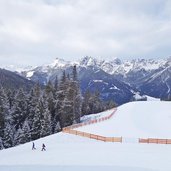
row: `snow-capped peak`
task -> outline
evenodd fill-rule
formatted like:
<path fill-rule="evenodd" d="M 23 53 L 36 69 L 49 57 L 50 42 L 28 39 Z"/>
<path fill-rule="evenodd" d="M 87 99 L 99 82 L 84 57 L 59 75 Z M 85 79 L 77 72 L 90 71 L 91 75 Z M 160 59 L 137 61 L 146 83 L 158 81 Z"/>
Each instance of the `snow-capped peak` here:
<path fill-rule="evenodd" d="M 53 61 L 54 62 L 48 65 L 52 68 L 59 67 L 63 67 L 67 65 L 68 63 L 69 65 L 69 62 L 64 60 L 60 58 L 57 58 Z"/>
<path fill-rule="evenodd" d="M 158 60 L 148 59 L 141 59 L 127 60 L 123 60 L 123 61 L 118 58 L 112 58 L 109 60 L 103 60 L 89 56 L 86 56 L 80 60 L 74 61 L 67 61 L 63 59 L 59 58 L 56 58 L 52 63 L 41 66 L 34 69 L 27 70 L 27 77 L 29 77 L 33 75 L 35 71 L 46 73 L 51 76 L 51 73 L 54 73 L 54 70 L 58 70 L 62 69 L 62 70 L 74 65 L 76 65 L 79 67 L 92 67 L 97 69 L 102 70 L 107 73 L 113 75 L 122 76 L 126 79 L 127 75 L 140 72 L 141 74 L 145 74 L 161 68 L 171 67 L 171 58 Z"/>
<path fill-rule="evenodd" d="M 85 66 L 92 66 L 97 65 L 98 62 L 97 59 L 90 56 L 87 56 L 83 58 L 80 60 L 80 65 Z"/>
<path fill-rule="evenodd" d="M 19 73 L 21 73 L 23 71 L 29 71 L 33 69 L 34 68 L 36 68 L 32 66 L 28 66 L 16 65 L 11 65 L 13 64 L 6 66 L 5 65 L 1 65 L 0 68 L 5 68 L 3 69 L 9 70 L 13 72 L 15 72 L 15 71 Z"/>
<path fill-rule="evenodd" d="M 113 58 L 110 62 L 113 64 L 120 65 L 122 64 L 122 61 L 118 58 L 117 57 Z"/>

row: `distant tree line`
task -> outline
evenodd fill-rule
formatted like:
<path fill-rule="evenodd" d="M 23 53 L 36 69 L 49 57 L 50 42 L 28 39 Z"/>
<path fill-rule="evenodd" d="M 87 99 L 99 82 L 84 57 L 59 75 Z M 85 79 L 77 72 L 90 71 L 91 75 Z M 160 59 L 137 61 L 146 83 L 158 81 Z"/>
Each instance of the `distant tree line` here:
<path fill-rule="evenodd" d="M 62 128 L 79 122 L 82 115 L 101 112 L 102 111 L 115 106 L 114 102 L 103 102 L 100 98 L 100 94 L 97 92 L 91 93 L 88 91 L 82 95 L 80 91 L 79 82 L 77 76 L 76 66 L 74 66 L 71 74 L 67 74 L 63 70 L 63 75 L 59 82 L 58 81 L 57 76 L 53 84 L 50 80 L 43 90 L 38 83 L 32 88 L 30 92 L 23 91 L 23 89 L 19 89 L 14 91 L 8 90 L 4 87 L 0 86 L 0 149 L 12 147 L 21 144 L 43 137 L 56 133 L 62 130 Z"/>
<path fill-rule="evenodd" d="M 159 99 L 162 101 L 171 101 L 171 94 L 169 94 L 168 97 L 164 98 Z"/>

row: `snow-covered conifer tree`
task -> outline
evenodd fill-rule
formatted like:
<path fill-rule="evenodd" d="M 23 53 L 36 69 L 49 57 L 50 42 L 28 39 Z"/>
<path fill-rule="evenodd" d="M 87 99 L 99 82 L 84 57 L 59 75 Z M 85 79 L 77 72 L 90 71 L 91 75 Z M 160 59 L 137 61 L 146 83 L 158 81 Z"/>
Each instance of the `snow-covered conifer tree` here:
<path fill-rule="evenodd" d="M 73 108 L 74 118 L 74 122 L 78 123 L 79 122 L 80 122 L 81 113 L 82 105 L 82 96 L 80 90 L 78 79 L 76 65 L 73 68 L 72 76 L 72 80 L 70 84 L 71 88 L 73 92 L 72 96 L 74 97 L 72 97 L 73 103 Z"/>
<path fill-rule="evenodd" d="M 26 109 L 27 109 L 27 105 L 26 96 L 23 90 L 24 89 L 19 89 L 15 97 L 14 106 L 13 104 L 12 113 L 12 123 L 17 131 L 20 126 L 21 128 L 25 120 L 27 112 Z"/>

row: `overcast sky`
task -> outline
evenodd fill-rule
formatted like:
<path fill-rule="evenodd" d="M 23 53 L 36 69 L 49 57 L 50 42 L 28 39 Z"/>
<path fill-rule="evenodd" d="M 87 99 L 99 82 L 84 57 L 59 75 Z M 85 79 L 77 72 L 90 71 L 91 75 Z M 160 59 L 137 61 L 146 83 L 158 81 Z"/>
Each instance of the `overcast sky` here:
<path fill-rule="evenodd" d="M 118 57 L 122 59 L 139 58 L 164 58 L 171 56 L 171 0 L 0 0 L 0 64 L 6 64 L 39 65 L 53 61 L 57 57 L 69 60 L 73 60 L 81 58 L 85 56 L 91 56 L 106 59 L 111 59 L 114 57 Z"/>

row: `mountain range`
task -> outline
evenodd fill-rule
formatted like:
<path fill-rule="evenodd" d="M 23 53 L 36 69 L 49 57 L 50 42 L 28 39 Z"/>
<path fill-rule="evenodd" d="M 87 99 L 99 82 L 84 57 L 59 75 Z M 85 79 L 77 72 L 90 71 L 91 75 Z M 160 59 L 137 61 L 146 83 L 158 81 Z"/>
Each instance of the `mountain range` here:
<path fill-rule="evenodd" d="M 32 81 L 25 78 L 14 72 L 8 70 L 2 69 L 0 69 L 0 86 L 2 86 L 7 89 L 16 90 L 20 88 L 22 88 L 26 91 L 29 91 L 35 84 L 36 83 Z"/>
<path fill-rule="evenodd" d="M 87 56 L 77 61 L 66 61 L 60 58 L 56 58 L 53 63 L 33 68 L 34 69 L 24 71 L 20 73 L 23 76 L 30 80 L 35 81 L 45 85 L 49 80 L 54 81 L 56 76 L 60 77 L 64 69 L 68 73 L 70 73 L 74 65 L 77 65 L 78 74 L 80 82 L 81 89 L 83 93 L 87 90 L 93 91 L 100 90 L 101 96 L 104 100 L 109 100 L 113 99 L 119 104 L 121 104 L 130 101 L 137 93 L 141 95 L 146 95 L 151 96 L 157 98 L 166 99 L 171 96 L 171 58 L 154 60 L 155 59 L 138 59 L 123 61 L 117 58 L 107 61 Z"/>
<path fill-rule="evenodd" d="M 25 69 L 20 70 L 20 72 L 15 72 L 14 75 L 9 71 L 0 69 L 1 77 L 1 84 L 8 84 L 3 81 L 6 75 L 9 79 L 4 80 L 11 80 L 10 85 L 15 85 L 14 87 L 18 88 L 17 84 L 18 86 L 22 81 L 22 87 L 26 82 L 26 87 L 32 86 L 33 82 L 38 82 L 43 85 L 46 85 L 49 80 L 54 81 L 57 75 L 59 81 L 64 69 L 68 73 L 72 73 L 72 68 L 75 64 L 77 67 L 78 75 L 80 82 L 80 86 L 83 94 L 87 90 L 94 91 L 98 90 L 101 94 L 101 98 L 106 101 L 110 100 L 114 100 L 118 104 L 122 104 L 130 101 L 139 95 L 144 98 L 144 94 L 150 96 L 157 98 L 166 99 L 171 97 L 171 58 L 154 60 L 155 59 L 138 59 L 123 61 L 118 58 L 111 59 L 110 61 L 97 59 L 92 57 L 87 56 L 77 61 L 66 61 L 57 57 L 53 62 L 53 63 L 36 67 L 28 67 Z M 14 70 L 19 71 L 18 68 Z M 19 76 L 15 73 L 17 73 L 21 76 Z M 14 83 L 17 81 L 19 83 Z"/>

